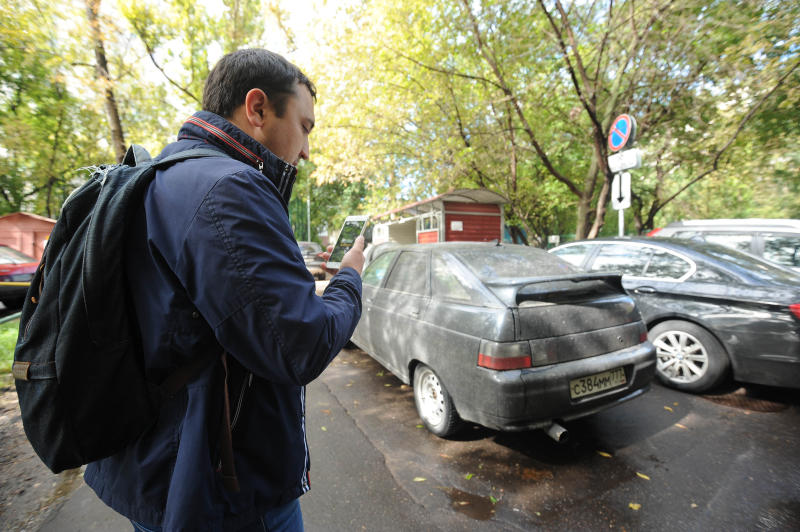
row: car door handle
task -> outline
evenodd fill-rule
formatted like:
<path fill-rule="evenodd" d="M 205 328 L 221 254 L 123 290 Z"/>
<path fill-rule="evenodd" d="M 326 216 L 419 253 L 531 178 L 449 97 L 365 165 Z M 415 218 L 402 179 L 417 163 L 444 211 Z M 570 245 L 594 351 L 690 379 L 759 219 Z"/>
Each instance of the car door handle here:
<path fill-rule="evenodd" d="M 652 294 L 656 293 L 656 289 L 652 287 L 646 286 L 642 287 L 638 287 L 634 289 L 634 292 L 637 293 L 648 294 Z"/>

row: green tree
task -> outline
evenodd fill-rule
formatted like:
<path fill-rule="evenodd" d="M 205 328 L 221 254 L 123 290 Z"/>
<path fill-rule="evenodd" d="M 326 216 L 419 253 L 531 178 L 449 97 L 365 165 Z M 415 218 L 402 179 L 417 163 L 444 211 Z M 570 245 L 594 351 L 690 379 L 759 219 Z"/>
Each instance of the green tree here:
<path fill-rule="evenodd" d="M 76 169 L 90 161 L 108 159 L 107 143 L 103 141 L 105 134 L 98 125 L 103 123 L 96 112 L 75 95 L 69 64 L 65 61 L 66 49 L 51 31 L 62 16 L 53 5 L 35 5 L 17 0 L 13 0 L 0 17 L 0 129 L 0 212 L 5 213 L 21 210 L 28 210 L 56 217 L 61 204 L 80 178 Z"/>
<path fill-rule="evenodd" d="M 358 10 L 344 11 L 318 60 L 321 83 L 331 95 L 323 107 L 330 126 L 323 131 L 323 166 L 347 179 L 374 174 L 379 184 L 371 190 L 372 201 L 396 202 L 466 184 L 485 186 L 508 196 L 507 219 L 526 228 L 539 241 L 548 233 L 561 232 L 566 215 L 571 215 L 577 236 L 594 236 L 603 231 L 612 176 L 607 164 L 607 133 L 613 117 L 625 111 L 637 116 L 642 146 L 646 149 L 646 167 L 637 171 L 635 207 L 638 230 L 648 230 L 657 214 L 703 180 L 720 171 L 747 142 L 743 133 L 780 94 L 791 99 L 797 50 L 797 7 L 769 1 L 727 2 L 653 0 L 562 4 L 558 1 L 458 0 L 409 1 L 400 6 L 388 1 L 375 0 L 358 4 Z M 772 159 L 783 157 L 790 142 L 771 154 Z M 755 174 L 740 176 L 745 183 L 756 178 Z"/>

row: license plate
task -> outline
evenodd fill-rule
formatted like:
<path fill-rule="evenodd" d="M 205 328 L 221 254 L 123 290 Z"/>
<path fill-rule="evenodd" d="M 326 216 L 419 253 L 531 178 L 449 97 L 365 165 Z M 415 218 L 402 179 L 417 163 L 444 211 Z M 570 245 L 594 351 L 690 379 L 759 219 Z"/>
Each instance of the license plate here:
<path fill-rule="evenodd" d="M 571 380 L 570 383 L 570 395 L 572 399 L 590 395 L 621 386 L 627 383 L 624 369 L 620 367 L 615 369 L 583 377 Z"/>

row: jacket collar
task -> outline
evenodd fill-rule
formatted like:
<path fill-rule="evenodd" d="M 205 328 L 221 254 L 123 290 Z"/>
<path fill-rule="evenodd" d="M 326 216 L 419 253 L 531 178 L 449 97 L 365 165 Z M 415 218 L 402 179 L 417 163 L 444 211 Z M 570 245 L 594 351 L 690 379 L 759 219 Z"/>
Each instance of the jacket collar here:
<path fill-rule="evenodd" d="M 257 169 L 275 185 L 288 205 L 297 171 L 295 167 L 279 158 L 266 148 L 233 124 L 219 115 L 206 111 L 200 111 L 195 113 L 186 120 L 179 132 L 178 139 L 200 139 L 222 150 L 228 155 Z"/>

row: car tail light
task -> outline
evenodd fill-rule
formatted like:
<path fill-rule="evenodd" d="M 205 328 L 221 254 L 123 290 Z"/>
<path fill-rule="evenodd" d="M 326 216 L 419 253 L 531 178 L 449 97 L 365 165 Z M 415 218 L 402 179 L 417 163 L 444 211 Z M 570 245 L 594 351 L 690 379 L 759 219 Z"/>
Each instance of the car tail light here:
<path fill-rule="evenodd" d="M 529 368 L 532 367 L 532 360 L 531 356 L 530 345 L 527 341 L 523 342 L 517 342 L 499 343 L 482 339 L 478 356 L 478 366 L 499 371 Z"/>
<path fill-rule="evenodd" d="M 789 305 L 789 308 L 793 315 L 794 314 L 796 317 L 800 318 L 800 303 L 795 303 L 797 304 L 793 304 Z"/>
<path fill-rule="evenodd" d="M 655 228 L 646 234 L 646 236 L 651 237 L 656 235 L 660 232 L 662 228 Z"/>

